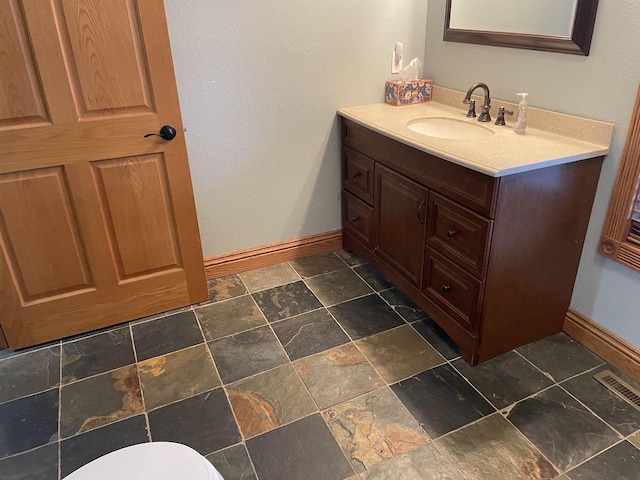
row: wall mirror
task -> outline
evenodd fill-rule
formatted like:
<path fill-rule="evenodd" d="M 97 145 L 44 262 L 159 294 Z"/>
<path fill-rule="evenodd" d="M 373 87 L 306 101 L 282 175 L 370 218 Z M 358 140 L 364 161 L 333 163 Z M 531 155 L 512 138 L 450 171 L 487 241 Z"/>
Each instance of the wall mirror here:
<path fill-rule="evenodd" d="M 444 36 L 445 41 L 501 46 L 585 55 L 589 53 L 596 15 L 598 0 L 447 0 Z"/>

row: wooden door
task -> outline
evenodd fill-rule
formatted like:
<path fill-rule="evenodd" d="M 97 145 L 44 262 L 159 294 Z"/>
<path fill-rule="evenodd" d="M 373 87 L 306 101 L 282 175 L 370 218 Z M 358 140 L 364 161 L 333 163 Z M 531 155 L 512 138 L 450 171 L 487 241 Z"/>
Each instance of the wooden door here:
<path fill-rule="evenodd" d="M 419 288 L 422 276 L 423 253 L 425 242 L 425 226 L 427 210 L 426 206 L 428 190 L 416 183 L 376 163 L 375 172 L 375 206 L 374 210 L 375 220 L 374 227 L 375 233 L 374 252 Z"/>
<path fill-rule="evenodd" d="M 164 10 L 163 0 L 0 0 L 0 249 L 0 323 L 10 347 L 19 348 L 83 332 L 206 299 L 207 294 L 198 228 Z M 174 125 L 178 135 L 171 141 L 143 135 L 159 131 L 164 124 Z"/>

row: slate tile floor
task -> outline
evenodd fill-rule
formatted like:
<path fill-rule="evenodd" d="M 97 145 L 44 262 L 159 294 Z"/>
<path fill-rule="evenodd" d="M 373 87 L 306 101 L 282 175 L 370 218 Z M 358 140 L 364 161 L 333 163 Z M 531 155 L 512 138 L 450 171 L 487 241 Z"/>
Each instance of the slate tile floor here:
<path fill-rule="evenodd" d="M 0 353 L 0 480 L 57 480 L 108 451 L 146 441 L 177 441 L 191 446 L 207 457 L 227 479 L 280 480 L 500 480 L 505 479 L 640 480 L 640 413 L 602 387 L 591 376 L 610 365 L 562 333 L 471 368 L 460 358 L 458 348 L 428 316 L 390 282 L 356 256 L 339 251 L 209 281 L 210 301 L 24 351 Z"/>

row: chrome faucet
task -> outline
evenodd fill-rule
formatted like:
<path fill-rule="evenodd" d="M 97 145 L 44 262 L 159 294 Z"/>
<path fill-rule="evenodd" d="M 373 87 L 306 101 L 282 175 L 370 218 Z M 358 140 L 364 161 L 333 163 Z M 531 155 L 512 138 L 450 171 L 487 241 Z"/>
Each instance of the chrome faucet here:
<path fill-rule="evenodd" d="M 469 104 L 471 101 L 471 96 L 477 88 L 483 88 L 485 95 L 481 113 L 478 118 L 478 121 L 483 122 L 491 122 L 491 117 L 489 111 L 491 107 L 491 101 L 490 94 L 488 86 L 484 83 L 476 83 L 470 87 L 463 101 L 464 104 Z"/>

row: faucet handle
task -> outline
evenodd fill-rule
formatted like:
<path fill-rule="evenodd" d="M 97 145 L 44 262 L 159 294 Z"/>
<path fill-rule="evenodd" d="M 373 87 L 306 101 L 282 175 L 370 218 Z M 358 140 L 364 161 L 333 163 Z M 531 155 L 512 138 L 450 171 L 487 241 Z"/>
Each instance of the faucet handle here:
<path fill-rule="evenodd" d="M 476 115 L 475 106 L 475 100 L 466 101 L 466 99 L 464 103 L 468 103 L 469 105 L 469 107 L 466 117 L 470 118 L 474 118 L 478 115 Z"/>
<path fill-rule="evenodd" d="M 505 114 L 510 116 L 514 115 L 514 111 L 510 110 L 505 110 L 505 106 L 501 106 L 499 109 L 498 116 L 495 122 L 495 125 L 502 126 L 506 125 L 505 120 Z"/>

